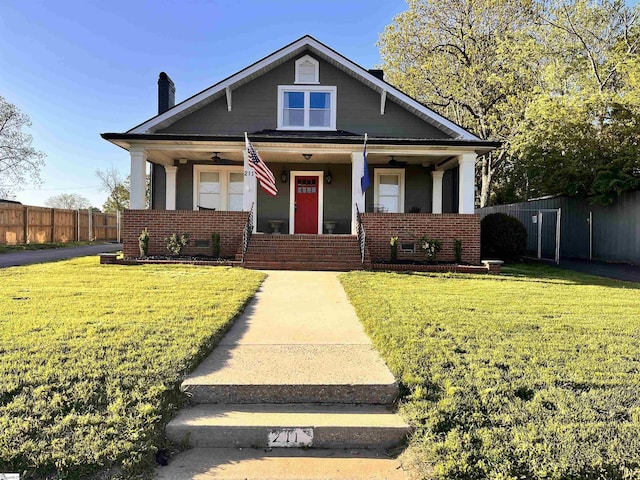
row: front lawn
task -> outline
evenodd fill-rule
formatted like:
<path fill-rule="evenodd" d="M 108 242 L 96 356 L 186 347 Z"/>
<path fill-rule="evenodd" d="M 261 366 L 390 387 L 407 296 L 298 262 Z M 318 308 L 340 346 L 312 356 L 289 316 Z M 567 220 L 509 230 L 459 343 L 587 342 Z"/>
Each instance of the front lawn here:
<path fill-rule="evenodd" d="M 404 458 L 423 478 L 472 479 L 640 479 L 640 285 L 589 276 L 538 265 L 521 265 L 504 269 L 504 276 L 448 274 L 408 274 L 353 272 L 340 278 L 371 339 L 405 389 L 400 409 L 416 428 Z"/>
<path fill-rule="evenodd" d="M 121 467 L 125 477 L 150 470 L 156 447 L 161 446 L 164 422 L 180 401 L 179 381 L 212 347 L 257 289 L 265 275 L 258 272 L 223 267 L 99 265 L 97 257 L 87 257 L 76 260 L 4 269 L 0 272 L 0 472 L 26 472 L 22 478 L 43 478 L 57 471 L 61 478 L 76 478 L 103 467 Z"/>

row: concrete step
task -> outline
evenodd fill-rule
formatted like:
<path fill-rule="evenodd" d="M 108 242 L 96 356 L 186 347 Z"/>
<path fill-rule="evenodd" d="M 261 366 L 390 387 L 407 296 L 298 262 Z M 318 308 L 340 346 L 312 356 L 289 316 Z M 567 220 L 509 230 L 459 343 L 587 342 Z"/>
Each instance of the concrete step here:
<path fill-rule="evenodd" d="M 257 447 L 261 448 L 294 447 L 310 447 L 322 449 L 343 448 L 357 448 L 388 449 L 399 445 L 406 437 L 410 430 L 408 425 L 397 415 L 384 406 L 370 405 L 261 404 L 257 405 L 199 405 L 182 410 L 166 427 L 167 438 L 176 443 L 187 442 L 191 447 L 239 448 Z"/>
<path fill-rule="evenodd" d="M 407 476 L 398 460 L 387 456 L 384 452 L 369 450 L 352 450 L 276 449 L 268 450 L 260 449 L 194 448 L 184 452 L 171 459 L 168 466 L 155 468 L 155 480 L 325 480 L 329 479 L 340 480 L 406 480 Z"/>
<path fill-rule="evenodd" d="M 360 260 L 336 261 L 336 259 L 323 262 L 315 260 L 277 261 L 268 261 L 257 259 L 253 260 L 247 259 L 243 265 L 244 268 L 260 270 L 277 270 L 310 271 L 344 271 L 361 270 L 369 268 L 370 264 L 360 262 Z"/>
<path fill-rule="evenodd" d="M 362 261 L 357 237 L 349 235 L 254 235 L 251 239 L 243 264 L 245 268 L 272 270 L 297 270 L 338 271 L 361 270 L 370 267 L 370 260 L 367 253 L 364 264 Z"/>
<path fill-rule="evenodd" d="M 261 344 L 257 345 L 219 345 L 182 384 L 183 390 L 190 396 L 193 403 L 336 403 L 391 404 L 399 393 L 397 383 L 379 355 L 371 345 L 293 345 Z"/>

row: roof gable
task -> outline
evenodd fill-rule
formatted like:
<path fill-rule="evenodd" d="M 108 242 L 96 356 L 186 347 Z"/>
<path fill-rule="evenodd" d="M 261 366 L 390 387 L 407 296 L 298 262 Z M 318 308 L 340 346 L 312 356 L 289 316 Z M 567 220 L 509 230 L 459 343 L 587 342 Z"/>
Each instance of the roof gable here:
<path fill-rule="evenodd" d="M 185 100 L 167 111 L 146 121 L 127 132 L 135 134 L 152 133 L 165 128 L 211 102 L 226 95 L 228 91 L 232 91 L 273 69 L 285 62 L 308 51 L 330 63 L 380 94 L 384 92 L 402 107 L 438 129 L 443 131 L 453 138 L 478 141 L 477 137 L 451 121 L 418 102 L 386 82 L 373 75 L 368 71 L 312 37 L 307 35 L 206 89 Z"/>

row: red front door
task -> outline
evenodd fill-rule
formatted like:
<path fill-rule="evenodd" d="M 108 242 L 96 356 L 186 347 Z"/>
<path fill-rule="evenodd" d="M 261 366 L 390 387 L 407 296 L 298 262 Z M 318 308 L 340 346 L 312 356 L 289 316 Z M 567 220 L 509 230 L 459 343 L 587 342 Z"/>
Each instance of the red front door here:
<path fill-rule="evenodd" d="M 295 220 L 294 233 L 298 234 L 302 233 L 309 234 L 318 234 L 318 176 L 296 176 L 295 204 Z"/>

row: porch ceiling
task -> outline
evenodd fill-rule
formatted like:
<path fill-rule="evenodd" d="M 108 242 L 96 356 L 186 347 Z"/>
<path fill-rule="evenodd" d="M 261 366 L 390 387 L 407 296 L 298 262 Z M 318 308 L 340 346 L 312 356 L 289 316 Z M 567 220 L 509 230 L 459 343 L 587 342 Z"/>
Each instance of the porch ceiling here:
<path fill-rule="evenodd" d="M 243 155 L 242 150 L 220 150 L 201 151 L 185 150 L 150 150 L 147 157 L 149 162 L 165 165 L 172 165 L 187 161 L 210 161 L 216 151 L 221 158 L 239 163 L 243 162 Z M 312 155 L 309 160 L 305 159 L 302 153 L 286 151 L 272 151 L 260 148 L 259 154 L 266 163 L 303 163 L 311 165 L 320 164 L 351 164 L 351 152 L 320 152 L 309 149 L 308 153 Z M 422 153 L 418 153 L 410 155 L 400 153 L 395 155 L 391 149 L 388 153 L 368 153 L 367 158 L 369 164 L 376 165 L 382 164 L 400 166 L 408 164 L 435 165 L 451 157 L 451 155 Z"/>

